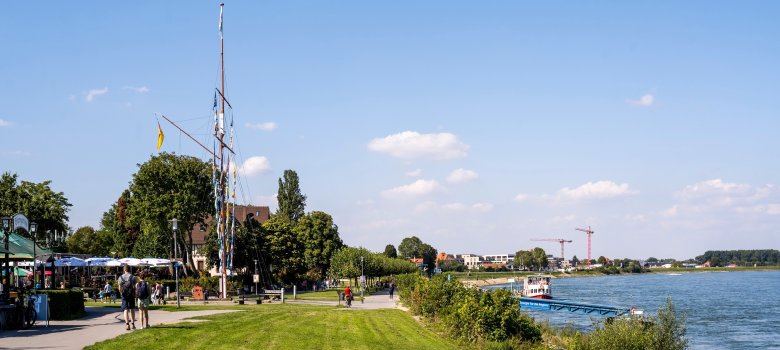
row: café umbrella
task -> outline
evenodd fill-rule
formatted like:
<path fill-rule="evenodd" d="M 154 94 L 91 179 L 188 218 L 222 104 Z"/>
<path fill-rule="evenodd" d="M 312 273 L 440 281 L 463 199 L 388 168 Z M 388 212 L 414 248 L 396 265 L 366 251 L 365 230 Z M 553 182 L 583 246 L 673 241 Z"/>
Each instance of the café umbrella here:
<path fill-rule="evenodd" d="M 87 266 L 87 262 L 84 260 L 79 258 L 73 257 L 64 257 L 54 261 L 54 266 L 57 267 L 83 267 Z"/>

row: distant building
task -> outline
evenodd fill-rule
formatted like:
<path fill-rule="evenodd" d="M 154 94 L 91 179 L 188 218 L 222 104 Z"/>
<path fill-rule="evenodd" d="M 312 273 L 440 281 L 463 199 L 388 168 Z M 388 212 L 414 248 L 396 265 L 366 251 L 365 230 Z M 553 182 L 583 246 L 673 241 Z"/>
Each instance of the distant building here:
<path fill-rule="evenodd" d="M 482 263 L 482 257 L 478 255 L 472 254 L 463 254 L 462 256 L 464 265 L 470 270 L 475 269 L 479 269 Z"/>
<path fill-rule="evenodd" d="M 207 237 L 209 225 L 213 223 L 213 216 L 208 216 L 204 223 L 198 223 L 194 225 L 191 232 L 192 236 L 192 257 L 196 269 L 200 271 L 205 271 L 209 268 L 206 256 L 200 253 L 200 249 L 205 245 Z M 263 223 L 270 218 L 270 208 L 267 206 L 251 206 L 237 205 L 235 209 L 235 215 L 237 220 L 243 224 L 249 218 L 253 218 L 260 223 Z M 215 266 L 208 271 L 213 275 L 219 274 Z"/>

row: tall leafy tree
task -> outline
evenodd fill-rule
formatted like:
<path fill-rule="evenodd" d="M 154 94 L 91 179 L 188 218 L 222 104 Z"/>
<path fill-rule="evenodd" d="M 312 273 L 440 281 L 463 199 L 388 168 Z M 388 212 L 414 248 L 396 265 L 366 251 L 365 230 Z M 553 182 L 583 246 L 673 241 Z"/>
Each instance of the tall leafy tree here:
<path fill-rule="evenodd" d="M 428 272 L 432 272 L 435 266 L 437 250 L 430 245 L 421 241 L 417 236 L 404 238 L 398 247 L 398 254 L 402 257 L 407 258 L 411 258 L 415 257 L 419 258 L 423 258 L 423 263 L 426 264 Z"/>
<path fill-rule="evenodd" d="M 397 252 L 395 246 L 391 244 L 389 244 L 385 247 L 384 254 L 384 255 L 390 258 L 397 258 Z"/>
<path fill-rule="evenodd" d="M 35 238 L 39 241 L 45 236 L 47 231 L 67 232 L 69 228 L 67 222 L 69 218 L 67 214 L 71 206 L 63 192 L 56 192 L 51 189 L 49 180 L 38 183 L 23 181 L 19 184 L 17 175 L 5 171 L 0 178 L 0 215 L 9 216 L 19 213 L 24 214 L 30 221 L 38 224 Z M 25 233 L 29 238 L 31 233 Z"/>
<path fill-rule="evenodd" d="M 270 219 L 263 223 L 263 228 L 266 233 L 265 238 L 267 242 L 269 261 L 267 261 L 269 268 L 276 277 L 284 283 L 288 283 L 296 281 L 299 274 L 304 273 L 304 246 L 293 231 L 293 223 L 286 217 L 277 215 L 273 215 Z"/>
<path fill-rule="evenodd" d="M 134 176 L 129 188 L 129 196 L 126 200 L 127 212 L 127 221 L 124 226 L 139 226 L 141 233 L 133 248 L 133 253 L 139 255 L 173 254 L 172 244 L 173 236 L 170 220 L 176 218 L 178 222 L 177 240 L 180 245 L 180 250 L 189 270 L 195 270 L 192 258 L 192 240 L 191 229 L 193 225 L 204 220 L 207 215 L 213 211 L 213 187 L 211 179 L 212 174 L 210 165 L 197 158 L 167 153 L 162 153 L 139 165 L 139 169 Z"/>
<path fill-rule="evenodd" d="M 527 250 L 520 250 L 515 253 L 515 257 L 513 261 L 514 266 L 519 269 L 524 269 L 528 267 L 532 268 L 536 265 L 533 256 L 532 252 Z"/>
<path fill-rule="evenodd" d="M 535 266 L 539 269 L 543 268 L 548 266 L 547 254 L 546 253 L 543 249 L 539 247 L 535 247 L 532 251 L 533 259 Z"/>
<path fill-rule="evenodd" d="M 78 229 L 70 235 L 66 241 L 67 250 L 69 253 L 80 254 L 88 254 L 98 256 L 104 256 L 108 255 L 112 244 L 112 238 L 110 232 L 104 231 L 97 231 L 90 226 L 85 226 Z"/>
<path fill-rule="evenodd" d="M 299 219 L 303 216 L 305 212 L 306 196 L 302 194 L 299 185 L 299 178 L 297 173 L 293 170 L 284 170 L 283 178 L 279 178 L 278 195 L 277 193 L 278 208 L 276 214 L 289 218 L 292 223 L 297 223 Z"/>
<path fill-rule="evenodd" d="M 334 252 L 340 248 L 343 244 L 339 236 L 338 228 L 334 223 L 332 217 L 328 214 L 320 211 L 316 211 L 304 215 L 297 223 L 294 228 L 295 233 L 302 244 L 304 248 L 304 261 L 307 270 L 306 273 L 308 278 L 318 280 L 324 278 L 330 264 L 330 259 Z"/>

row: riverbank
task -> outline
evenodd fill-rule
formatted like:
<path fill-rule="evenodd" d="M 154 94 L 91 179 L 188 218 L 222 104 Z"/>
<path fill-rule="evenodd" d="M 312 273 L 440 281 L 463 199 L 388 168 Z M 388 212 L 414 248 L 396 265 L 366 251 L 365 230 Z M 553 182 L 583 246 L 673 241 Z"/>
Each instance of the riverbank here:
<path fill-rule="evenodd" d="M 511 283 L 509 280 L 514 279 L 516 283 L 522 283 L 525 276 L 536 274 L 541 272 L 526 271 L 508 271 L 506 272 L 443 272 L 444 275 L 450 274 L 454 278 L 460 281 L 468 287 L 474 287 L 478 288 L 493 285 Z M 762 267 L 725 267 L 703 268 L 694 269 L 692 268 L 664 268 L 648 269 L 641 273 L 621 273 L 618 275 L 626 275 L 688 273 L 736 272 L 755 271 L 776 271 L 780 270 L 780 266 L 764 266 Z M 556 278 L 593 277 L 610 275 L 597 269 L 591 270 L 581 270 L 569 272 L 542 272 L 541 273 L 551 275 Z"/>

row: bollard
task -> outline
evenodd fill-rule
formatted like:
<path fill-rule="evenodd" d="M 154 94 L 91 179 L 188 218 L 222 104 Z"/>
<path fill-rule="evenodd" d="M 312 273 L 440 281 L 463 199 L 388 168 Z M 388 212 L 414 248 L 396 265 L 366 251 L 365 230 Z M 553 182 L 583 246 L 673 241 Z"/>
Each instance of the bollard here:
<path fill-rule="evenodd" d="M 281 302 L 284 303 L 285 299 L 285 290 L 283 287 L 281 290 Z"/>
<path fill-rule="evenodd" d="M 297 285 L 293 285 L 293 300 L 296 300 L 297 289 Z"/>

